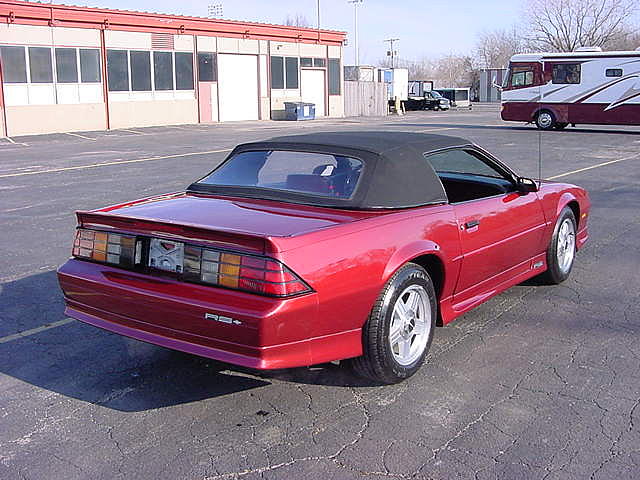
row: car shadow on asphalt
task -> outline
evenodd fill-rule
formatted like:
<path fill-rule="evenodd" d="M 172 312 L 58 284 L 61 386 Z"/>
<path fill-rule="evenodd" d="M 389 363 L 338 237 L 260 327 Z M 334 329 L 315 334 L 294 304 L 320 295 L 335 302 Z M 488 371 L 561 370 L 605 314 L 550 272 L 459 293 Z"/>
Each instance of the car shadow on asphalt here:
<path fill-rule="evenodd" d="M 205 400 L 263 387 L 276 382 L 285 382 L 352 387 L 375 385 L 352 374 L 350 370 L 333 364 L 265 372 L 241 368 L 134 340 L 74 321 L 29 334 L 30 330 L 65 319 L 63 301 L 54 270 L 0 284 L 0 308 L 3 312 L 0 327 L 0 372 L 19 381 L 69 397 L 104 407 L 127 412 L 144 411 Z M 15 337 L 17 332 L 26 332 L 27 336 Z"/>

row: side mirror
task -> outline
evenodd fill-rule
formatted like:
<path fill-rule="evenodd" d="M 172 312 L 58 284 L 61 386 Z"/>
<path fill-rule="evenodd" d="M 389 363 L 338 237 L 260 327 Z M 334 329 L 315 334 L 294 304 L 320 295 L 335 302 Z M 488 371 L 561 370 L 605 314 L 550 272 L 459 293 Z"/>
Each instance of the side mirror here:
<path fill-rule="evenodd" d="M 501 91 L 503 90 L 503 86 L 498 84 L 494 82 L 492 83 L 492 87 L 498 89 L 496 90 Z"/>
<path fill-rule="evenodd" d="M 518 177 L 517 182 L 517 190 L 523 193 L 538 192 L 538 185 L 536 181 L 532 179 L 524 177 Z"/>

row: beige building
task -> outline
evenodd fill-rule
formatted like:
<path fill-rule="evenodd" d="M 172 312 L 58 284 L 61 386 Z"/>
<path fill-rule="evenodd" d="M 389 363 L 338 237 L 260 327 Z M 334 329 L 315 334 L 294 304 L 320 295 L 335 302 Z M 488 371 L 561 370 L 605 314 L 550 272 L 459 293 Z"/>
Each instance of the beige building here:
<path fill-rule="evenodd" d="M 6 136 L 46 133 L 126 128 L 145 126 L 284 118 L 284 102 L 307 102 L 316 104 L 316 116 L 342 117 L 344 113 L 344 87 L 342 74 L 344 32 L 221 20 L 0 0 L 0 23 L 1 133 Z"/>

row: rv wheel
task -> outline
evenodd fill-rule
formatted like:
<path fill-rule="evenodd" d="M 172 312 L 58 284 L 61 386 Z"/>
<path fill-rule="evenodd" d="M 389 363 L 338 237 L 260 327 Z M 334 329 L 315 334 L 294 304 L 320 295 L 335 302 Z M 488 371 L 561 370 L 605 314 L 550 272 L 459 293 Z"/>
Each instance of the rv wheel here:
<path fill-rule="evenodd" d="M 544 130 L 548 130 L 554 127 L 555 123 L 555 119 L 553 113 L 547 110 L 543 110 L 538 113 L 536 120 L 536 124 L 538 128 Z"/>

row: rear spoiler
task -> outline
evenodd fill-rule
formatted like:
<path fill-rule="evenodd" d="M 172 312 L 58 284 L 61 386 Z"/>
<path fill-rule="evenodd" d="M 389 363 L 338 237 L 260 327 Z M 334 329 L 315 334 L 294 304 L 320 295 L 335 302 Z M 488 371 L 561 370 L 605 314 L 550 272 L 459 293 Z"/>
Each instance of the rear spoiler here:
<path fill-rule="evenodd" d="M 77 211 L 76 215 L 78 222 L 78 227 L 106 231 L 144 236 L 150 236 L 206 245 L 223 249 L 235 250 L 262 255 L 273 255 L 278 250 L 268 237 L 230 229 L 219 228 L 213 229 L 191 224 L 178 224 L 150 219 L 142 219 L 124 216 L 102 211 Z"/>

